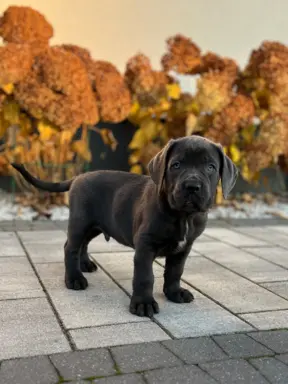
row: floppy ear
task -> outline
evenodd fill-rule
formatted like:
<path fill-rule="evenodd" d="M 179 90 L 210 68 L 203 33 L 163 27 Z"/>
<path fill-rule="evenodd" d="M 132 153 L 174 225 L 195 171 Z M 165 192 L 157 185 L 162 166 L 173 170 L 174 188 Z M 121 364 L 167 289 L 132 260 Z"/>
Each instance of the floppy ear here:
<path fill-rule="evenodd" d="M 151 160 L 148 165 L 148 170 L 151 177 L 153 181 L 157 186 L 159 192 L 162 188 L 168 159 L 168 155 L 171 149 L 175 142 L 175 140 L 170 140 L 164 148 L 153 158 Z"/>
<path fill-rule="evenodd" d="M 221 145 L 217 145 L 220 154 L 221 160 L 220 174 L 222 186 L 223 195 L 226 200 L 233 187 L 234 187 L 238 177 L 239 172 L 236 166 L 229 157 L 224 154 L 223 149 Z"/>

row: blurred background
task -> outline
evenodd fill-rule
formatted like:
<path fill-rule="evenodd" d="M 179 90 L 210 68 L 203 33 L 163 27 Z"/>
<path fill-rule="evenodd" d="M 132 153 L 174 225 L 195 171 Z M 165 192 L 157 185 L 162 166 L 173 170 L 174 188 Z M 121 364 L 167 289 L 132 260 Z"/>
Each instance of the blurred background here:
<path fill-rule="evenodd" d="M 232 209 L 245 217 L 254 205 L 261 204 L 260 215 L 271 215 L 272 210 L 263 204 L 271 206 L 285 216 L 286 210 L 288 135 L 288 26 L 286 20 L 288 4 L 283 1 L 258 0 L 235 2 L 227 0 L 183 0 L 179 1 L 91 0 L 10 1 L 2 0 L 0 6 L 0 33 L 2 40 L 0 48 L 0 132 L 2 141 L 0 156 L 0 188 L 13 193 L 14 202 L 43 214 L 55 206 L 68 205 L 68 197 L 41 193 L 32 189 L 10 168 L 9 161 L 23 162 L 31 172 L 42 178 L 58 181 L 87 170 L 102 169 L 116 169 L 145 174 L 147 163 L 170 139 L 193 134 L 200 134 L 222 144 L 227 153 L 242 171 L 231 201 L 223 202 L 220 187 L 216 203 L 227 212 Z"/>

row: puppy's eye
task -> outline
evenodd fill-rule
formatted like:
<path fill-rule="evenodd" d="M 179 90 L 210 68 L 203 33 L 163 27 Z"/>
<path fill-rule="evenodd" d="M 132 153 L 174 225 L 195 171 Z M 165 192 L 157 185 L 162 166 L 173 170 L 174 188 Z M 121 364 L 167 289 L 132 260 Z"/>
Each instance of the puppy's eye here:
<path fill-rule="evenodd" d="M 211 173 L 215 171 L 216 169 L 216 168 L 213 164 L 209 164 L 207 167 L 207 170 Z"/>
<path fill-rule="evenodd" d="M 180 167 L 180 163 L 181 162 L 178 161 L 174 162 L 171 166 L 172 169 L 179 169 Z"/>

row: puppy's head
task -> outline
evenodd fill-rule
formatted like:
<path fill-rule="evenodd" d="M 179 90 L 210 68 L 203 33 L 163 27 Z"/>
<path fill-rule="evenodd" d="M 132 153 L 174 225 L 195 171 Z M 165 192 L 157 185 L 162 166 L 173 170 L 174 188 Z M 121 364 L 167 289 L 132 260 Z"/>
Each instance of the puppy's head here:
<path fill-rule="evenodd" d="M 238 175 L 238 170 L 234 164 L 224 153 L 221 146 L 199 136 L 190 136 L 171 141 L 149 162 L 148 169 L 152 179 L 157 186 L 160 195 L 165 195 L 171 208 L 178 211 L 182 211 L 187 213 L 200 212 L 205 212 L 212 206 L 216 192 L 219 179 L 221 179 L 224 198 L 227 198 L 229 193 L 234 186 Z"/>

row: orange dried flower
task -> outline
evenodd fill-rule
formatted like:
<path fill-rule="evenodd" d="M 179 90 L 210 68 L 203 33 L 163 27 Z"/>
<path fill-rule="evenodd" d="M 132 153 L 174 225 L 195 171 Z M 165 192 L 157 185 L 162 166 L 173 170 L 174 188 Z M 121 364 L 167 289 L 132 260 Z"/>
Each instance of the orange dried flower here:
<path fill-rule="evenodd" d="M 32 51 L 36 54 L 47 48 L 49 39 L 53 36 L 53 28 L 43 15 L 37 11 L 29 7 L 17 6 L 10 6 L 4 13 L 0 21 L 0 34 L 5 42 L 20 44 L 27 44 L 31 45 Z"/>
<path fill-rule="evenodd" d="M 15 44 L 11 43 L 4 46 L 0 47 L 0 85 L 13 84 L 18 82 L 24 78 L 30 70 L 33 62 L 31 52 L 29 46 L 25 45 Z"/>
<path fill-rule="evenodd" d="M 164 70 L 168 72 L 168 71 L 173 70 L 179 73 L 190 73 L 195 70 L 200 66 L 201 62 L 201 58 L 200 56 L 201 52 L 199 47 L 189 39 L 179 34 L 174 36 L 167 39 L 168 53 L 163 56 L 161 60 L 162 65 Z"/>
<path fill-rule="evenodd" d="M 16 85 L 14 93 L 17 102 L 32 115 L 38 118 L 43 117 L 47 119 L 62 129 L 72 129 L 77 128 L 82 124 L 95 124 L 99 121 L 98 111 L 96 103 L 85 66 L 79 58 L 73 54 L 60 48 L 52 47 L 47 50 L 36 57 L 32 70 L 25 79 Z"/>

